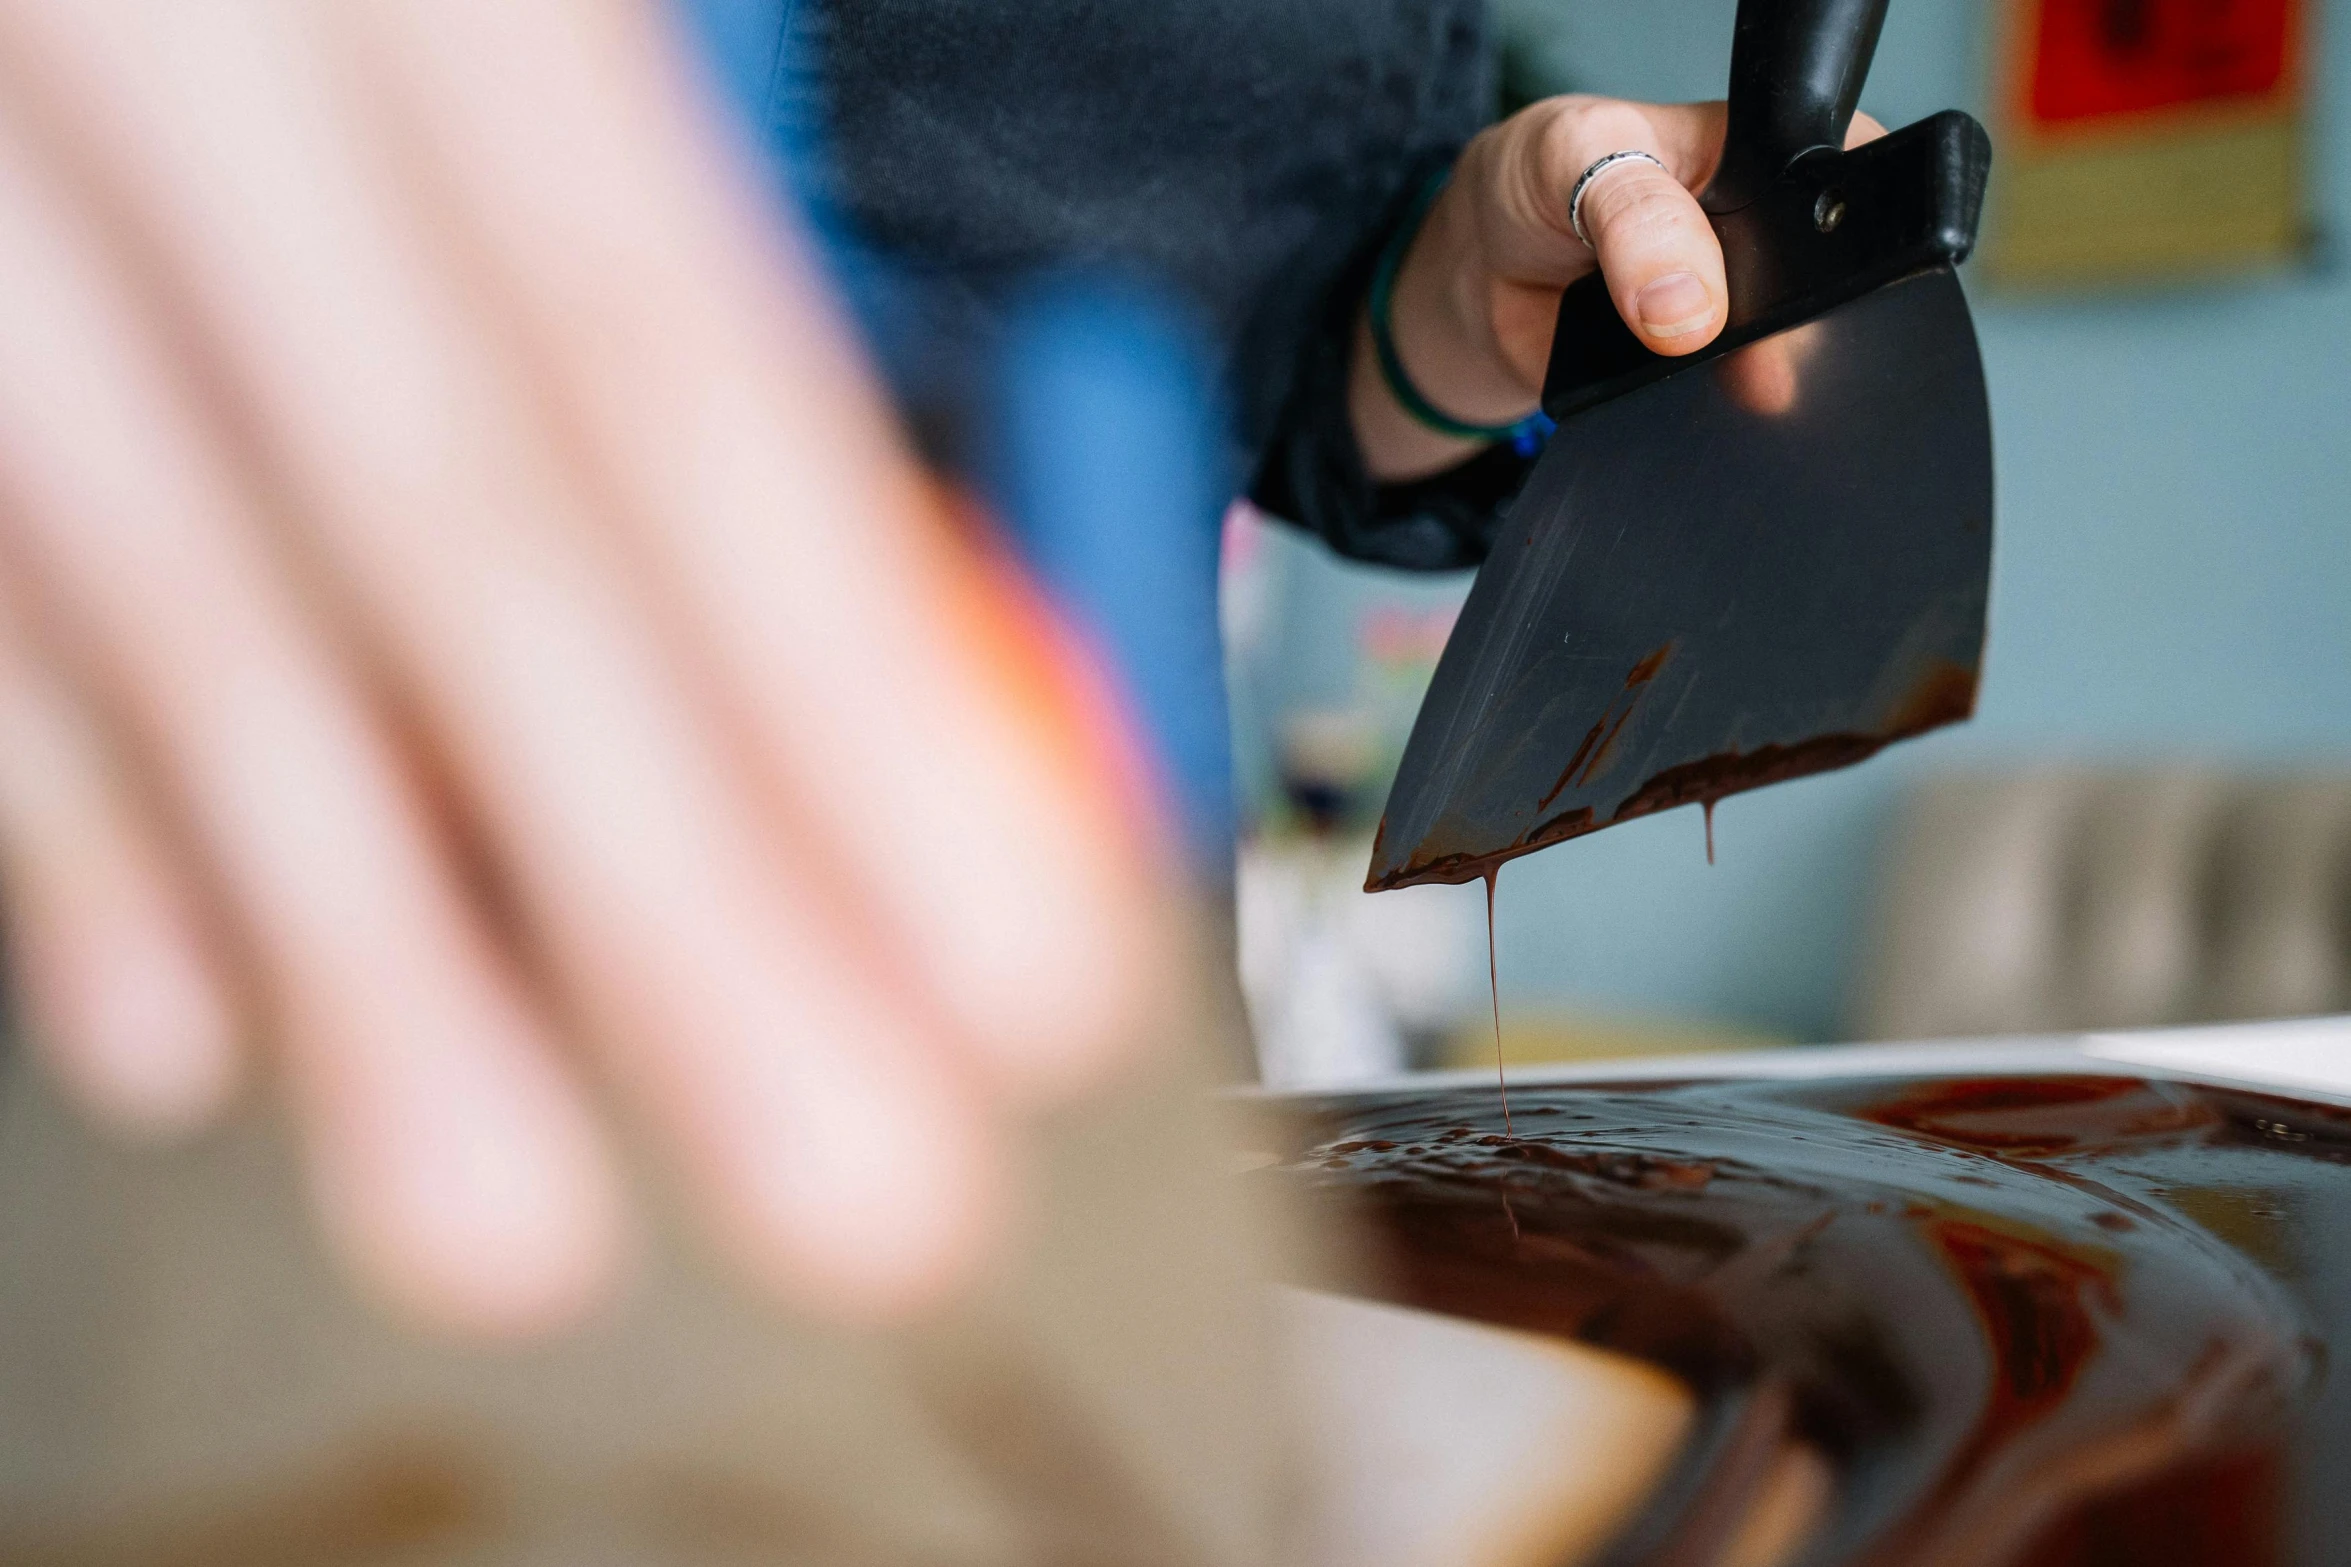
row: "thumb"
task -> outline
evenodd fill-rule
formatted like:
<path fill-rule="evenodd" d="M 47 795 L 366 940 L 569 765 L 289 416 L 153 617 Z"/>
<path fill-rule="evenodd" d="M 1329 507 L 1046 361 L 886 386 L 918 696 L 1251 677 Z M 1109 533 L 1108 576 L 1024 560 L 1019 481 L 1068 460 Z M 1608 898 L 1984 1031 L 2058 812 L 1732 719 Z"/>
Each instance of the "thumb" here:
<path fill-rule="evenodd" d="M 1549 216 L 1557 229 L 1571 233 L 1577 216 L 1618 312 L 1645 345 L 1662 355 L 1688 355 L 1717 337 L 1727 317 L 1728 299 L 1720 244 L 1693 191 L 1703 187 L 1719 158 L 1725 123 L 1723 104 L 1637 105 L 1608 100 L 1559 100 L 1562 111 L 1551 121 L 1540 158 L 1557 211 Z M 1883 126 L 1866 114 L 1855 115 L 1845 141 L 1849 147 L 1885 135 Z M 1585 183 L 1579 208 L 1570 211 L 1576 183 L 1601 160 L 1616 152 L 1648 153 L 1606 163 Z"/>
<path fill-rule="evenodd" d="M 1727 291 L 1720 245 L 1693 193 L 1670 171 L 1671 158 L 1661 149 L 1631 144 L 1575 148 L 1568 161 L 1580 174 L 1611 152 L 1639 151 L 1656 158 L 1627 156 L 1600 168 L 1586 183 L 1576 212 L 1618 312 L 1645 345 L 1659 354 L 1678 355 L 1696 351 L 1719 334 L 1727 314 Z"/>

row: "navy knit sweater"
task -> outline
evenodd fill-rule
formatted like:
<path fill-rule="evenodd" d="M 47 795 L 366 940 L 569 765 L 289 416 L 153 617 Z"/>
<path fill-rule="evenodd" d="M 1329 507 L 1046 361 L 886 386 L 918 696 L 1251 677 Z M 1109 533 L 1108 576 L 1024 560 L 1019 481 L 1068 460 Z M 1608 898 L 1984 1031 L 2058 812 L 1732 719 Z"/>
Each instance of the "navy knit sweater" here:
<path fill-rule="evenodd" d="M 801 0 L 795 17 L 822 93 L 830 203 L 857 238 L 921 282 L 928 342 L 985 329 L 1009 280 L 1057 265 L 1118 269 L 1172 292 L 1193 310 L 1225 377 L 1237 469 L 1265 510 L 1311 529 L 1348 556 L 1417 568 L 1463 567 L 1482 558 L 1496 509 L 1518 488 L 1526 460 L 1500 447 L 1433 479 L 1407 486 L 1376 486 L 1366 474 L 1344 408 L 1352 331 L 1373 262 L 1421 187 L 1488 118 L 1495 98 L 1483 0 Z"/>

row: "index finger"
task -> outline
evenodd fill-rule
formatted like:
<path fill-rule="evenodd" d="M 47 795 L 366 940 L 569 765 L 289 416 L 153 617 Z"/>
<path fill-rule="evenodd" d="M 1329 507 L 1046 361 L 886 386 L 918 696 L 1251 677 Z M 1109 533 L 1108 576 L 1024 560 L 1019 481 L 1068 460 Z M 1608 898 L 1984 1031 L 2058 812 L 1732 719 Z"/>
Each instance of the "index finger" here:
<path fill-rule="evenodd" d="M 739 174 L 695 108 L 650 9 L 613 0 L 523 0 L 492 8 L 446 0 L 399 0 L 346 19 L 448 195 L 474 225 L 488 269 L 611 489 L 646 600 L 699 653 L 785 810 L 822 850 L 835 897 L 872 919 L 887 966 L 936 1001 L 1001 1078 L 1032 1091 L 1071 1087 L 1130 1030 L 1152 960 L 1146 882 L 1105 762 L 1055 682 L 1056 659 L 1024 657 L 1023 611 L 953 538 L 840 325 L 814 297 L 816 279 L 792 236 L 760 221 Z"/>

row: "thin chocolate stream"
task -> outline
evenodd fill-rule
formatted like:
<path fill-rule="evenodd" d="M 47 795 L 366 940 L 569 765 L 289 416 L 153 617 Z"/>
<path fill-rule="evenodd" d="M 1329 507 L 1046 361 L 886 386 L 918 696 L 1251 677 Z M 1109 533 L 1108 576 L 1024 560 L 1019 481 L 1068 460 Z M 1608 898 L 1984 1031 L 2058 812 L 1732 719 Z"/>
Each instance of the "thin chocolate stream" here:
<path fill-rule="evenodd" d="M 1498 965 L 1496 956 L 1495 901 L 1500 865 L 1496 864 L 1487 870 L 1485 877 L 1489 957 L 1489 976 L 1496 1066 L 1506 1135 L 1515 1135 L 1512 1123 L 1499 1017 Z"/>

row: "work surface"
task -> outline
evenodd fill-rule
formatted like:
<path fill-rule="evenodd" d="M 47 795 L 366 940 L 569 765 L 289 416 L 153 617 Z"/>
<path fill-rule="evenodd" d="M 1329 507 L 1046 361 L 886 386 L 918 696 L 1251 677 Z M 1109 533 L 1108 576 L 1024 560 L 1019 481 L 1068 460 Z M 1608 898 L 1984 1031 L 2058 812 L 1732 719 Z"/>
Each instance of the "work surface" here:
<path fill-rule="evenodd" d="M 2071 1563 L 2332 1563 L 2351 1532 L 2338 1478 L 2351 1470 L 2351 1402 L 2327 1355 L 2351 1345 L 2351 1272 L 2328 1241 L 2351 1222 L 2351 1115 L 2313 1088 L 2290 1095 L 2126 1070 L 2113 1055 L 2204 1064 L 2245 1079 L 2326 1060 L 2341 1042 L 2293 1025 L 2210 1035 L 2143 1036 L 2095 1049 L 1824 1053 L 1760 1077 L 1518 1085 L 1507 1124 L 1493 1083 L 1460 1079 L 1284 1103 L 1282 1162 L 1257 1174 L 1370 1224 L 1391 1301 L 1610 1351 L 1672 1373 L 1698 1400 L 1693 1434 L 1605 1547 L 1516 1560 Z"/>

